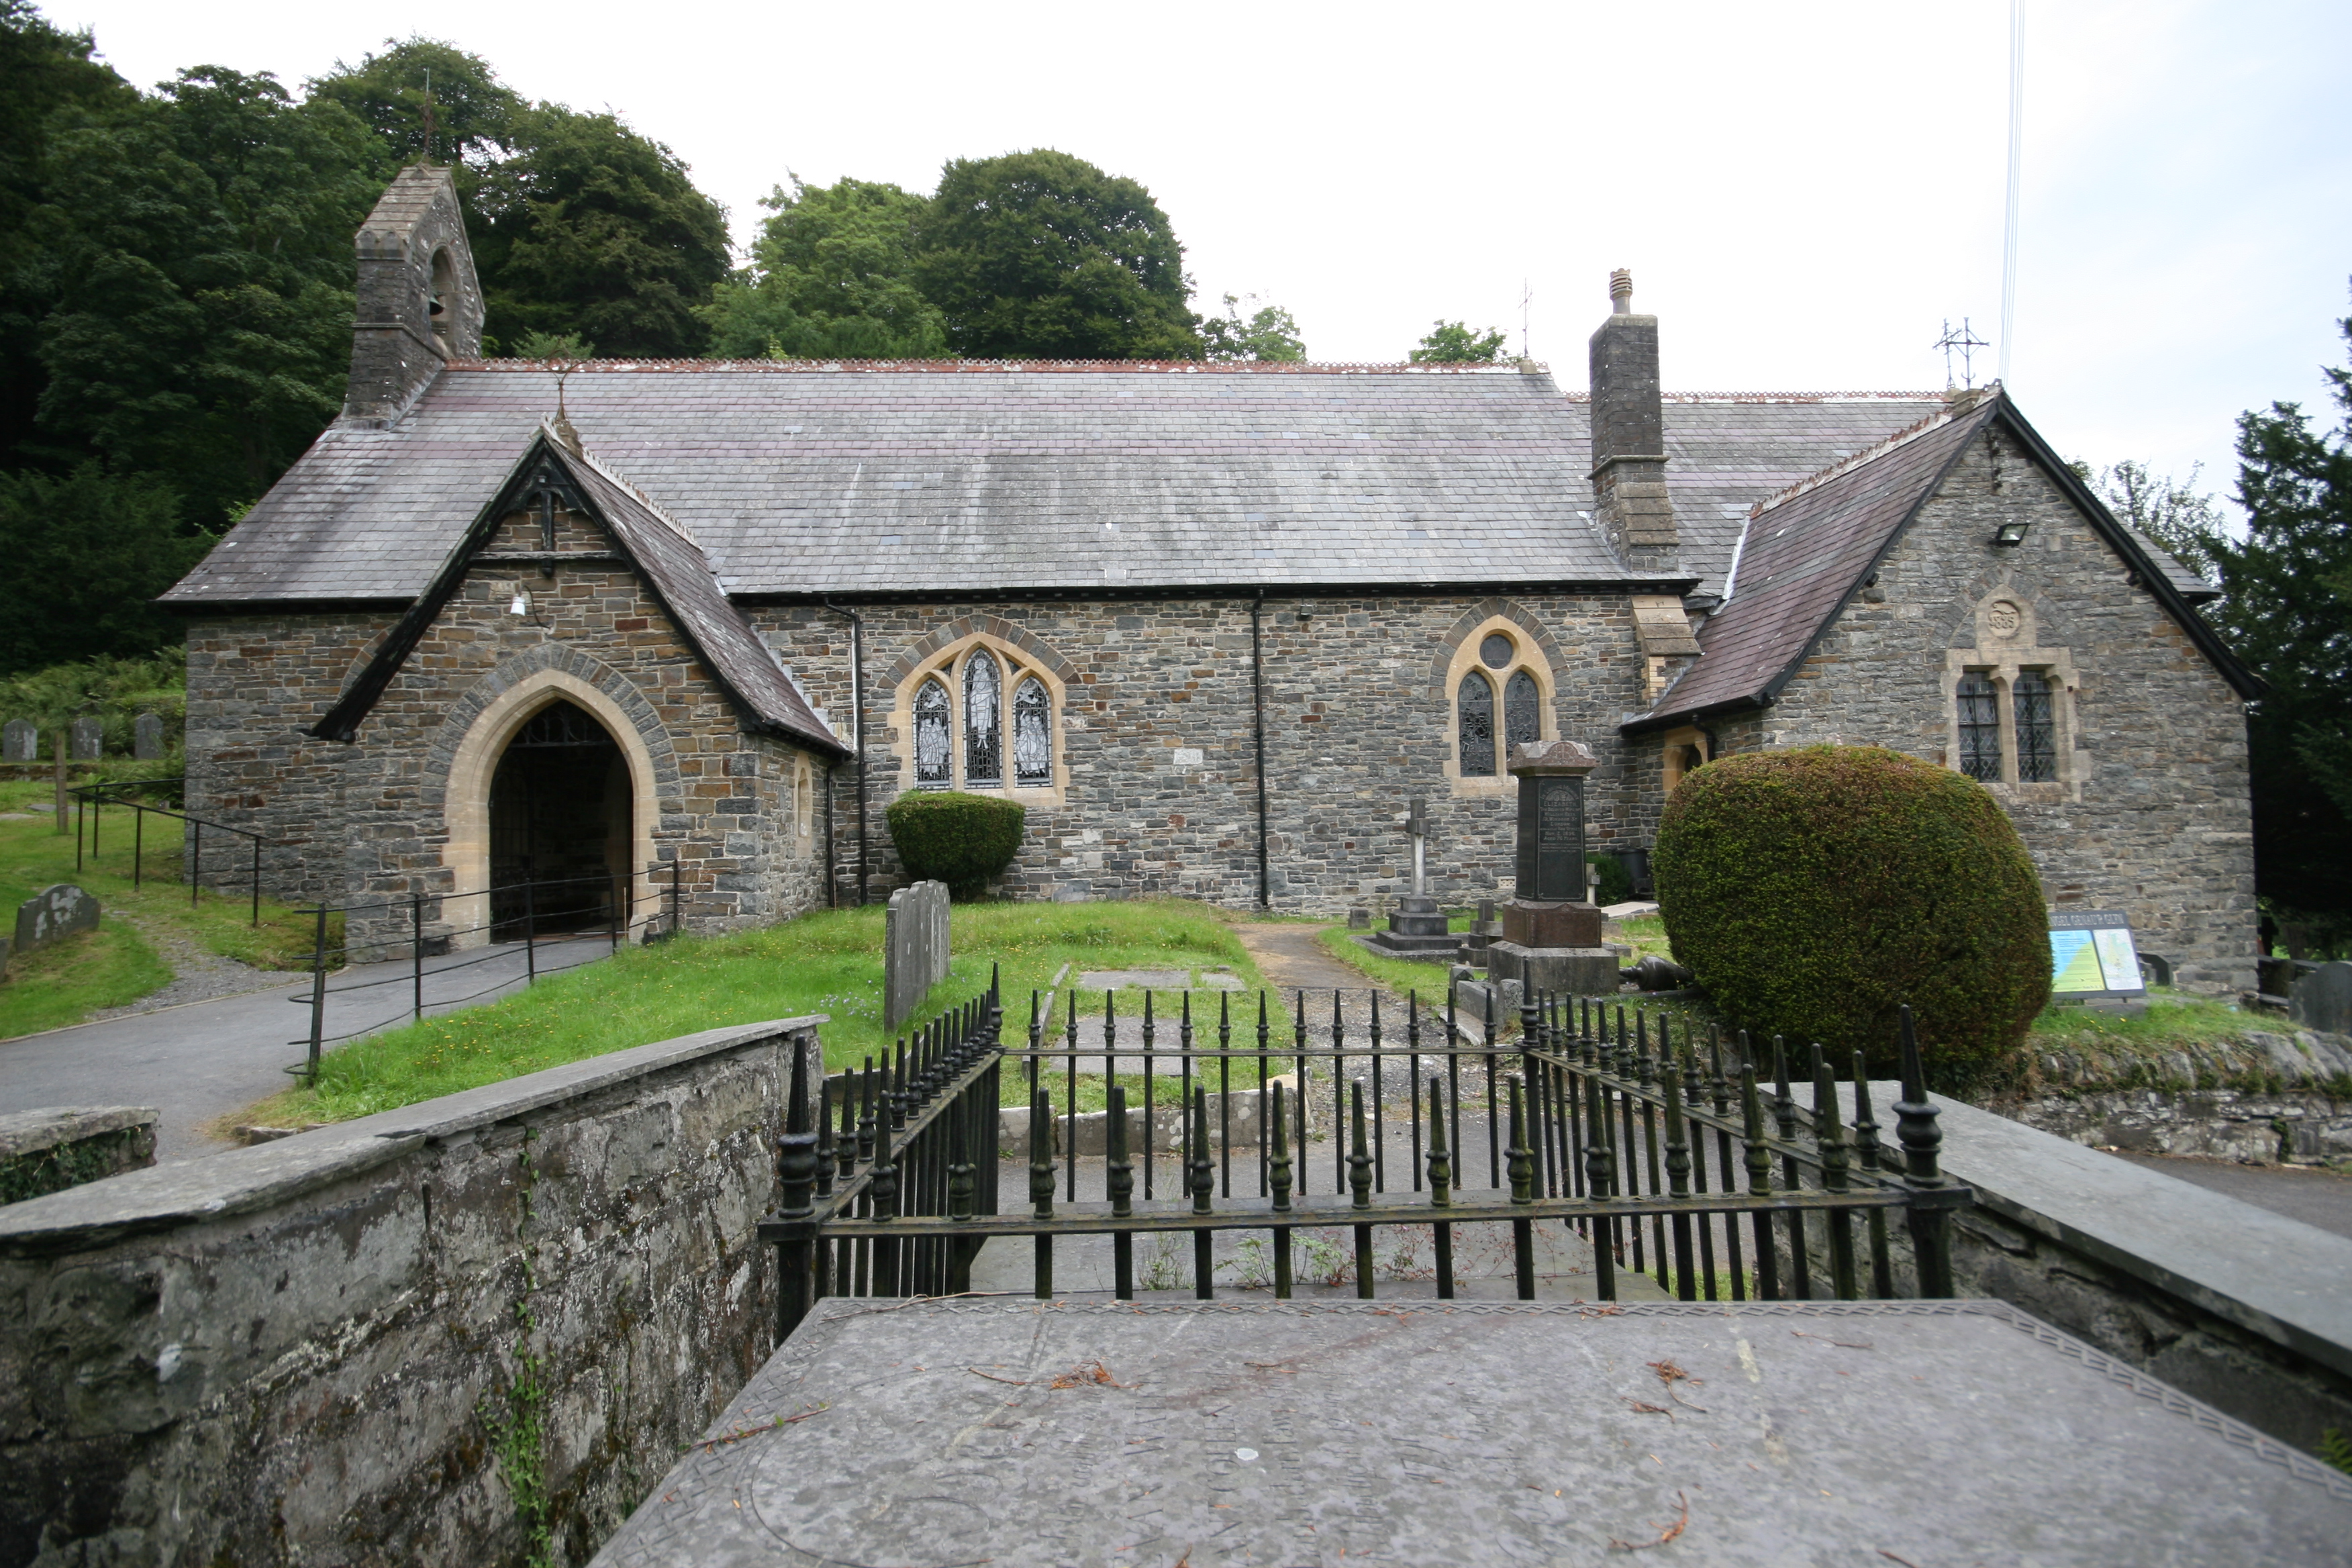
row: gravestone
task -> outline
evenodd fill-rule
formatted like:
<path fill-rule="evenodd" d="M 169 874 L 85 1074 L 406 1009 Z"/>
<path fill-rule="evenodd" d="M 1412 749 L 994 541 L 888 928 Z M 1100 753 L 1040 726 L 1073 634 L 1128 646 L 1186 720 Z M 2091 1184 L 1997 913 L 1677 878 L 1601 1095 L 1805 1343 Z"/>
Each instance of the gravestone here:
<path fill-rule="evenodd" d="M 1586 899 L 1586 837 L 1583 819 L 1583 784 L 1598 760 L 1578 742 L 1561 740 L 1522 743 L 1513 748 L 1508 769 L 1518 782 L 1516 896 L 1502 907 L 1501 937 L 1486 949 L 1490 976 L 1518 981 L 1527 991 L 1580 995 L 1612 994 L 1619 988 L 1618 954 L 1602 943 L 1602 913 Z"/>
<path fill-rule="evenodd" d="M 0 757 L 10 763 L 31 763 L 38 761 L 39 737 L 38 727 L 26 719 L 14 719 L 0 727 Z"/>
<path fill-rule="evenodd" d="M 99 900 L 76 885 L 58 883 L 20 904 L 16 919 L 14 952 L 26 953 L 79 932 L 94 930 L 100 918 Z"/>
<path fill-rule="evenodd" d="M 2324 963 L 2294 983 L 2289 994 L 2289 1016 L 2292 1021 L 2312 1030 L 2337 1034 L 2352 1034 L 2352 963 L 2337 961 Z"/>
<path fill-rule="evenodd" d="M 78 761 L 95 761 L 102 757 L 104 736 L 103 721 L 93 716 L 84 716 L 74 721 L 71 729 L 71 756 Z"/>
<path fill-rule="evenodd" d="M 941 881 L 922 881 L 892 892 L 886 913 L 885 1027 L 891 1031 L 915 1015 L 930 988 L 948 976 L 950 957 L 948 887 Z"/>
<path fill-rule="evenodd" d="M 163 724 L 159 716 L 151 712 L 139 715 L 134 723 L 134 757 L 139 760 L 158 760 L 164 754 Z"/>

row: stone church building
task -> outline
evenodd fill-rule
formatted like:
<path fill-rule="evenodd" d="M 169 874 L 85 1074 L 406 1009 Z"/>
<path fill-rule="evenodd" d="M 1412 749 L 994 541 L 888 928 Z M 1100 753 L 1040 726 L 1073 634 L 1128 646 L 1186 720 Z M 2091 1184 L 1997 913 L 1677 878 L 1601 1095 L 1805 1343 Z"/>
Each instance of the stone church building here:
<path fill-rule="evenodd" d="M 1675 780 L 1715 755 L 1819 741 L 1888 745 L 1979 777 L 2018 822 L 2054 903 L 2122 909 L 2189 984 L 2251 984 L 2254 920 L 2242 704 L 2257 689 L 2194 610 L 2213 591 L 2114 519 L 2000 394 L 1662 395 L 1657 327 L 1617 276 L 1581 393 L 1531 363 L 1469 367 L 1159 363 L 593 362 L 570 368 L 479 358 L 480 298 L 446 173 L 404 172 L 358 236 L 359 309 L 345 412 L 165 602 L 189 617 L 189 808 L 268 834 L 272 888 L 286 898 L 389 900 L 358 932 L 469 942 L 516 920 L 525 881 L 541 930 L 601 921 L 622 901 L 644 927 L 674 893 L 689 927 L 723 930 L 882 895 L 903 879 L 882 814 L 903 790 L 998 792 L 1027 807 L 1028 836 L 1003 890 L 1036 900 L 1173 896 L 1327 914 L 1406 887 L 1408 799 L 1428 799 L 1433 889 L 1455 900 L 1509 890 L 1514 815 L 1501 753 L 1517 740 L 1576 738 L 1601 758 L 1587 793 L 1596 847 L 1642 853 Z"/>

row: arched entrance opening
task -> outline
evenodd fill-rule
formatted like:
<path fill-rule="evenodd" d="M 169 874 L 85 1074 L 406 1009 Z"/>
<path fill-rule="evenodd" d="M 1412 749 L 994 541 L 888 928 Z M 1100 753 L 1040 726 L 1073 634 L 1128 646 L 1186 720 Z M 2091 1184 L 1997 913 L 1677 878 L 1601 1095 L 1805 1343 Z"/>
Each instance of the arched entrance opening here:
<path fill-rule="evenodd" d="M 493 774 L 489 795 L 492 940 L 519 940 L 528 930 L 539 933 L 609 928 L 616 915 L 631 856 L 633 790 L 626 759 L 612 734 L 591 714 L 569 700 L 558 700 L 530 717 L 507 743 Z"/>

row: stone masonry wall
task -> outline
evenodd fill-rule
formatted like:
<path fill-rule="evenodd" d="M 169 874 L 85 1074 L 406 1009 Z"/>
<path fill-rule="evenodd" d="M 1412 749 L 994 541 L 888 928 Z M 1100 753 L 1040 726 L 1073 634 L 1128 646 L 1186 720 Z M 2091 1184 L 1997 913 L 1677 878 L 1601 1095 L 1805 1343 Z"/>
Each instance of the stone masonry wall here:
<path fill-rule="evenodd" d="M 1509 792 L 1459 795 L 1444 772 L 1456 747 L 1452 700 L 1431 669 L 1465 626 L 1515 605 L 1553 637 L 1557 733 L 1584 742 L 1602 759 L 1588 787 L 1588 815 L 1595 848 L 1646 845 L 1655 776 L 1630 774 L 1616 724 L 1639 704 L 1640 661 L 1630 605 L 1622 595 L 1528 596 L 1508 601 L 1439 596 L 1265 600 L 1263 611 L 1271 907 L 1323 915 L 1410 890 L 1411 841 L 1402 823 L 1412 795 L 1430 799 L 1430 886 L 1449 900 L 1508 890 L 1515 817 Z M 1030 638 L 1065 669 L 1059 800 L 1016 791 L 1030 811 L 1027 839 L 1003 886 L 1014 897 L 1102 898 L 1176 895 L 1252 908 L 1259 899 L 1250 601 L 1230 599 L 862 605 L 872 901 L 906 879 L 890 847 L 883 813 L 909 779 L 892 720 L 898 670 L 945 635 Z M 752 616 L 845 735 L 849 731 L 849 626 L 823 608 L 782 605 Z M 837 779 L 835 852 L 845 896 L 855 898 L 857 847 L 852 774 Z"/>
<path fill-rule="evenodd" d="M 773 1272 L 753 1226 L 774 1200 L 773 1146 L 793 1049 L 814 1050 L 815 1020 L 800 1018 L 647 1046 L 194 1163 L 142 1171 L 0 1209 L 0 1568 L 71 1563 L 89 1568 L 451 1563 L 520 1565 L 530 1548 L 517 1498 L 534 1478 L 544 1487 L 553 1563 L 583 1563 L 773 1348 Z M 538 1441 L 508 1437 L 535 1420 Z"/>
<path fill-rule="evenodd" d="M 1976 441 L 1882 566 L 1875 587 L 1858 594 L 1777 704 L 1738 729 L 1719 726 L 1727 751 L 1824 742 L 1882 745 L 1952 766 L 1948 649 L 1971 650 L 1959 663 L 1993 665 L 2004 639 L 2063 655 L 2080 685 L 2072 697 L 2074 745 L 2060 738 L 2060 783 L 1991 784 L 2036 860 L 2051 904 L 2127 911 L 2143 949 L 2171 958 L 2181 984 L 2230 992 L 2252 987 L 2255 920 L 2245 731 L 2241 700 L 2049 478 L 1996 431 L 1996 448 Z M 1986 623 L 1988 605 L 2017 605 L 2023 621 L 2008 640 Z M 1990 543 L 1997 523 L 2015 519 L 2032 523 L 2023 545 L 2000 548 Z"/>
<path fill-rule="evenodd" d="M 477 715 L 502 692 L 547 670 L 561 670 L 602 693 L 621 714 L 595 713 L 610 728 L 625 723 L 651 760 L 654 776 L 639 805 L 638 837 L 652 839 L 652 855 L 631 866 L 636 924 L 657 913 L 676 868 L 689 927 L 726 930 L 792 916 L 824 900 L 823 838 L 799 829 L 814 816 L 814 789 L 795 789 L 801 769 L 822 775 L 823 761 L 784 742 L 747 732 L 730 700 L 601 530 L 559 513 L 555 550 L 584 557 L 543 576 L 535 563 L 478 559 L 347 747 L 301 735 L 359 672 L 369 640 L 391 624 L 389 615 L 206 623 L 191 629 L 190 809 L 293 841 L 271 853 L 268 885 L 279 896 L 339 899 L 477 892 L 476 877 L 448 864 L 448 771 Z M 353 940 L 363 947 L 404 940 L 411 917 L 404 908 L 352 918 Z M 477 899 L 427 907 L 427 940 L 481 923 Z M 486 554 L 541 551 L 539 521 L 520 514 L 505 524 Z M 517 589 L 529 595 L 529 614 L 510 613 Z"/>

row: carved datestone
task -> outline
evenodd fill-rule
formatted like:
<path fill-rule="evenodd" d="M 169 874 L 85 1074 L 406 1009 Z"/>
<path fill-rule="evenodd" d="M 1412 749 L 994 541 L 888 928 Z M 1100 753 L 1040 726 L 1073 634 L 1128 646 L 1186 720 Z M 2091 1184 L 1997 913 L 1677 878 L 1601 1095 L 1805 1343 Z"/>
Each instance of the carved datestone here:
<path fill-rule="evenodd" d="M 77 885 L 58 883 L 20 904 L 16 920 L 14 951 L 18 953 L 28 952 L 79 932 L 94 930 L 99 921 L 100 901 Z"/>

